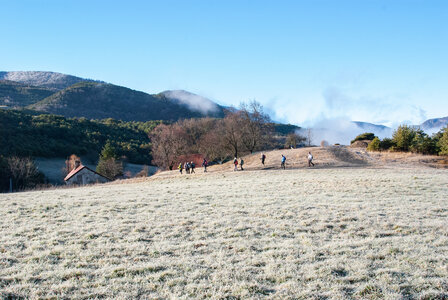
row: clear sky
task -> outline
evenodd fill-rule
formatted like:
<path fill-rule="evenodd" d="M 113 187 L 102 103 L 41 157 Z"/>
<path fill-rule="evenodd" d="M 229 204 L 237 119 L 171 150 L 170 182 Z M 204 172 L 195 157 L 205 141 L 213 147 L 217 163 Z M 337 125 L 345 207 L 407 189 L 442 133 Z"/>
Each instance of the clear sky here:
<path fill-rule="evenodd" d="M 140 1 L 0 0 L 0 71 L 23 71 L 27 70 L 54 71 L 88 78 L 97 79 L 151 93 L 156 93 L 170 89 L 183 89 L 199 94 L 226 105 L 238 105 L 241 101 L 256 100 L 263 104 L 276 120 L 307 126 L 325 119 L 351 119 L 389 125 L 405 122 L 417 124 L 428 118 L 448 116 L 448 1 L 375 1 L 365 0 L 343 1 L 260 1 Z"/>

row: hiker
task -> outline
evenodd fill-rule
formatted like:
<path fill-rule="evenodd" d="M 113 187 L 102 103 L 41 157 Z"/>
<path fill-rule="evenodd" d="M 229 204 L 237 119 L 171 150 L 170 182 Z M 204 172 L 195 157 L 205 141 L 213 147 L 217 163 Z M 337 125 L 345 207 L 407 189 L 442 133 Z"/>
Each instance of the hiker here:
<path fill-rule="evenodd" d="M 238 161 L 236 157 L 235 157 L 233 162 L 234 164 L 234 171 L 235 171 L 239 170 L 237 169 L 238 165 Z"/>
<path fill-rule="evenodd" d="M 191 169 L 190 170 L 191 175 L 193 173 L 195 173 L 194 168 L 195 170 L 195 165 L 193 161 L 191 161 L 190 166 Z"/>
<path fill-rule="evenodd" d="M 286 159 L 286 158 L 282 153 L 281 164 L 281 168 L 285 169 Z"/>
<path fill-rule="evenodd" d="M 241 157 L 240 159 L 240 164 L 241 170 L 245 170 L 243 169 L 244 161 Z"/>
<path fill-rule="evenodd" d="M 308 166 L 311 167 L 311 165 L 314 166 L 314 163 L 312 162 L 313 158 L 313 156 L 310 151 L 308 154 Z"/>
<path fill-rule="evenodd" d="M 265 164 L 265 162 L 266 156 L 263 152 L 261 155 L 261 160 L 263 167 Z"/>
<path fill-rule="evenodd" d="M 181 162 L 180 162 L 178 166 L 178 168 L 180 172 L 180 174 L 182 174 L 183 166 Z"/>
<path fill-rule="evenodd" d="M 188 162 L 185 162 L 184 164 L 184 168 L 187 175 L 188 174 L 190 173 L 190 167 Z"/>
<path fill-rule="evenodd" d="M 206 159 L 204 157 L 202 164 L 202 165 L 204 168 L 204 172 L 207 172 L 207 165 L 208 163 Z"/>

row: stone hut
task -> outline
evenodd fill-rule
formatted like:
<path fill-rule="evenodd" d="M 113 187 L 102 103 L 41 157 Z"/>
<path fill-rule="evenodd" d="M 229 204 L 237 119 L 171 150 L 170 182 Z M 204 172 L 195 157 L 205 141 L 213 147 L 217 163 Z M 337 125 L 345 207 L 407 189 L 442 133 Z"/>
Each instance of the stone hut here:
<path fill-rule="evenodd" d="M 77 160 L 75 168 L 63 179 L 67 185 L 83 185 L 97 183 L 104 183 L 112 180 L 81 164 Z"/>

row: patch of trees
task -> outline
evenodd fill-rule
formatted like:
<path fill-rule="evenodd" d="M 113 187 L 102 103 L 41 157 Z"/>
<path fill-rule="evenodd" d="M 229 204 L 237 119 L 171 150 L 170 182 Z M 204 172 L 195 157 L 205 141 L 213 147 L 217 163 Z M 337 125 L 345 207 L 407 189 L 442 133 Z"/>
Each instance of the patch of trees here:
<path fill-rule="evenodd" d="M 18 191 L 35 188 L 35 187 L 44 183 L 44 176 L 37 168 L 34 164 L 31 158 L 27 157 L 20 157 L 14 156 L 6 158 L 0 155 L 0 192 L 6 192 L 12 189 L 12 191 Z"/>
<path fill-rule="evenodd" d="M 22 157 L 66 157 L 72 154 L 83 155 L 91 154 L 96 161 L 99 153 L 108 140 L 112 141 L 119 157 L 125 157 L 129 162 L 139 164 L 150 164 L 152 159 L 149 133 L 162 121 L 132 122 L 117 121 L 113 119 L 95 120 L 89 120 L 85 118 L 68 118 L 47 114 L 35 115 L 26 112 L 14 110 L 0 110 L 0 155 L 7 157 L 15 156 Z"/>
<path fill-rule="evenodd" d="M 271 148 L 278 146 L 273 138 L 274 126 L 260 104 L 254 101 L 247 104 L 243 103 L 239 110 L 229 110 L 223 119 L 206 118 L 182 120 L 169 125 L 165 124 L 158 125 L 151 133 L 151 139 L 153 147 L 153 163 L 160 167 L 167 169 L 171 168 L 179 163 L 177 160 L 180 156 L 185 155 L 199 153 L 205 156 L 210 161 L 222 162 L 233 157 L 238 157 L 246 153 L 252 153 L 259 150 Z M 283 147 L 282 143 L 279 147 Z"/>
<path fill-rule="evenodd" d="M 400 125 L 394 132 L 392 138 L 379 139 L 378 137 L 374 137 L 367 147 L 367 150 L 374 151 L 382 151 L 386 150 L 418 153 L 423 154 L 444 155 L 448 155 L 448 126 L 442 129 L 438 132 L 430 136 L 421 129 L 405 125 Z"/>
<path fill-rule="evenodd" d="M 352 144 L 357 141 L 363 141 L 368 140 L 372 141 L 375 137 L 374 133 L 363 133 L 359 135 L 355 137 L 356 138 L 352 140 L 351 143 Z"/>

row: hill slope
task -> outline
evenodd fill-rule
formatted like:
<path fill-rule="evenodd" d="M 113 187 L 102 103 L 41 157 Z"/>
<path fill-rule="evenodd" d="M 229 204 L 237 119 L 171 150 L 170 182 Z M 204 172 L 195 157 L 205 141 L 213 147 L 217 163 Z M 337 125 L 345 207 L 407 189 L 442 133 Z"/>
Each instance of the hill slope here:
<path fill-rule="evenodd" d="M 0 106 L 6 106 L 10 108 L 15 108 L 24 107 L 36 103 L 53 94 L 55 92 L 51 89 L 43 87 L 33 86 L 21 83 L 7 80 L 0 80 Z"/>
<path fill-rule="evenodd" d="M 61 116 L 49 115 L 31 115 L 21 111 L 7 110 L 0 110 L 0 155 L 9 156 L 15 155 L 19 156 L 66 157 L 71 154 L 83 155 L 90 154 L 96 159 L 107 140 L 112 141 L 120 156 L 125 155 L 130 162 L 146 164 L 151 164 L 150 143 L 148 133 L 160 122 L 156 121 L 142 122 L 123 122 L 112 120 L 93 121 L 84 119 L 67 119 Z"/>
<path fill-rule="evenodd" d="M 205 115 L 216 116 L 222 115 L 222 110 L 216 112 L 203 114 L 202 112 L 193 110 L 185 104 L 174 101 L 162 94 L 156 95 L 152 95 L 111 84 L 90 82 L 80 82 L 56 93 L 45 99 L 28 107 L 30 109 L 48 113 L 56 114 L 68 117 L 84 117 L 92 119 L 97 119 L 112 118 L 127 121 L 170 120 L 177 120 L 181 118 L 188 118 L 201 117 Z"/>
<path fill-rule="evenodd" d="M 286 299 L 446 299 L 448 271 L 446 267 L 448 238 L 446 227 L 448 220 L 448 171 L 425 168 L 337 168 L 215 173 L 178 176 L 174 178 L 149 178 L 142 182 L 130 184 L 110 184 L 79 188 L 0 195 L 0 222 L 1 278 L 0 299 L 34 298 L 95 299 L 100 298 L 136 299 L 141 298 Z"/>

